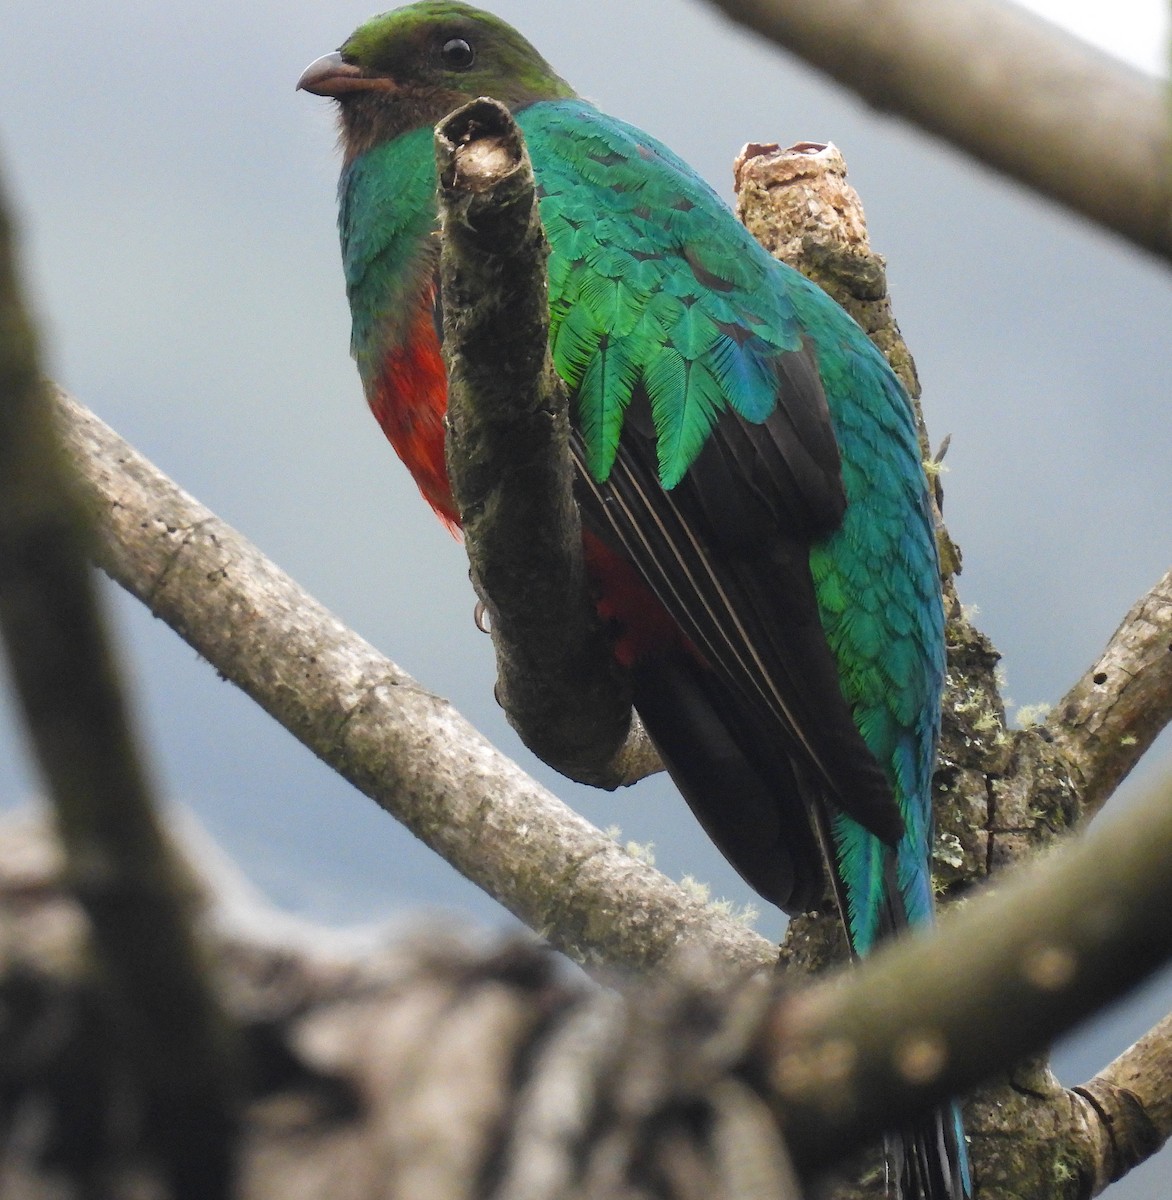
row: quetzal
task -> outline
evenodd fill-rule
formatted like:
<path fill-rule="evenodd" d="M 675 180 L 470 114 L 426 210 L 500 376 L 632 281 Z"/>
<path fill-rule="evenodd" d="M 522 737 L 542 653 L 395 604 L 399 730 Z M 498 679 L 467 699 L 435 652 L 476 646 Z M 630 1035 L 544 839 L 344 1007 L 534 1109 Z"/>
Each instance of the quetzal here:
<path fill-rule="evenodd" d="M 301 76 L 299 88 L 338 100 L 343 156 L 339 224 L 352 324 L 352 348 L 370 407 L 431 506 L 454 529 L 458 524 L 444 460 L 445 371 L 442 359 L 433 127 L 449 112 L 482 94 L 508 104 L 523 132 L 534 169 L 548 242 L 551 355 L 571 394 L 572 443 L 588 573 L 619 662 L 631 671 L 636 707 L 680 790 L 716 845 L 757 893 L 792 913 L 817 907 L 832 886 L 855 954 L 865 954 L 879 936 L 931 919 L 931 784 L 943 673 L 943 616 L 932 515 L 910 402 L 883 357 L 846 313 L 816 286 L 766 253 L 692 169 L 658 141 L 581 100 L 526 40 L 497 17 L 454 0 L 424 0 L 370 20 Z M 947 1112 L 907 1133 L 898 1175 L 903 1195 L 944 1200 L 968 1189 L 960 1127 Z"/>

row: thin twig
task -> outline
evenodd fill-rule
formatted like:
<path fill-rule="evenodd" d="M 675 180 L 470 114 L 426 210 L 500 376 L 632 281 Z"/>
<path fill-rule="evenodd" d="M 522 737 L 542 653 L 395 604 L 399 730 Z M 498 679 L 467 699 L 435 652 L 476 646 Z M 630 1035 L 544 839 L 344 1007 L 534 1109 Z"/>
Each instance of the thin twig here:
<path fill-rule="evenodd" d="M 1097 1174 L 1093 1196 L 1160 1150 L 1172 1135 L 1172 1016 L 1170 1014 L 1091 1080 L 1073 1090 L 1088 1110 L 1088 1122 L 1097 1134 L 1100 1168 Z"/>
<path fill-rule="evenodd" d="M 1132 607 L 1096 662 L 1057 705 L 1043 726 L 1078 778 L 1086 819 L 1099 810 L 1172 719 L 1172 570 Z"/>

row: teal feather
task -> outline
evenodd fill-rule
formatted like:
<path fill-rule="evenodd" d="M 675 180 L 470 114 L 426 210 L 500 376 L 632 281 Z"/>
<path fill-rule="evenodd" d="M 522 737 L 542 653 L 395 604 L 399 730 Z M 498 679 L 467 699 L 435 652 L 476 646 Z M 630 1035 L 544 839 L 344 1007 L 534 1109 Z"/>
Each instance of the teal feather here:
<path fill-rule="evenodd" d="M 352 315 L 352 350 L 364 382 L 372 380 L 380 368 L 385 346 L 401 340 L 414 314 L 409 305 L 395 302 L 417 294 L 431 265 L 427 252 L 429 236 L 437 226 L 435 207 L 436 177 L 432 130 L 420 129 L 368 151 L 345 167 L 339 184 L 339 230 L 343 252 L 343 266 Z"/>
<path fill-rule="evenodd" d="M 890 368 L 860 328 L 820 289 L 767 255 L 691 168 L 657 140 L 577 99 L 525 40 L 497 19 L 453 0 L 429 0 L 369 21 L 342 49 L 342 61 L 378 76 L 405 73 L 411 97 L 435 95 L 435 120 L 466 96 L 494 94 L 512 107 L 531 154 L 549 249 L 550 353 L 573 398 L 573 419 L 585 466 L 602 501 L 631 484 L 630 446 L 655 433 L 647 468 L 661 492 L 656 521 L 693 503 L 704 471 L 717 480 L 746 437 L 765 457 L 746 456 L 734 497 L 705 492 L 700 503 L 760 514 L 760 496 L 782 495 L 781 509 L 796 526 L 760 543 L 782 563 L 794 544 L 808 557 L 809 577 L 772 607 L 773 559 L 749 581 L 747 609 L 730 602 L 729 622 L 764 620 L 758 631 L 789 674 L 829 661 L 834 696 L 797 686 L 775 703 L 759 679 L 733 680 L 731 711 L 750 694 L 750 738 L 771 727 L 752 706 L 762 698 L 786 736 L 804 746 L 810 760 L 770 777 L 792 790 L 836 784 L 820 758 L 818 718 L 845 723 L 870 771 L 878 767 L 902 829 L 895 849 L 845 811 L 841 788 L 826 820 L 849 940 L 859 955 L 904 918 L 913 924 L 931 920 L 931 782 L 943 674 L 943 622 L 934 534 L 911 405 Z M 353 350 L 369 392 L 389 349 L 402 347 L 435 275 L 435 172 L 431 130 L 421 107 L 398 117 L 394 90 L 368 99 L 349 70 L 338 92 L 345 130 L 353 94 L 355 147 L 343 170 L 339 221 L 353 321 Z M 799 376 L 804 363 L 814 363 L 837 449 L 833 487 L 826 486 L 825 411 L 790 409 L 778 398 L 791 386 L 813 407 L 821 402 Z M 455 35 L 477 46 L 466 75 L 444 68 L 436 54 Z M 739 742 L 754 772 L 790 754 L 793 740 L 759 754 Z M 795 617 L 810 586 L 819 635 Z M 828 700 L 798 721 L 789 715 L 794 698 Z M 720 586 L 740 587 L 736 544 Z M 696 628 L 721 649 L 719 623 Z M 960 1174 L 968 1186 L 962 1134 L 956 1126 Z M 819 640 L 816 654 L 803 656 L 802 638 Z M 665 605 L 648 572 L 658 563 L 637 565 Z M 782 476 L 763 483 L 752 472 L 767 470 Z M 370 133 L 385 120 L 383 141 Z"/>
<path fill-rule="evenodd" d="M 800 348 L 802 336 L 812 337 L 840 451 L 848 506 L 840 529 L 811 550 L 810 561 L 824 629 L 839 665 L 842 687 L 867 746 L 887 768 L 910 827 L 899 860 L 920 863 L 926 859 L 930 765 L 907 770 L 908 746 L 926 763 L 931 760 L 942 675 L 942 625 L 934 542 L 911 407 L 890 370 L 864 334 L 819 288 L 771 260 L 742 226 L 713 217 L 727 214 L 721 200 L 670 151 L 644 134 L 576 99 L 534 104 L 518 114 L 542 191 L 541 212 L 549 239 L 553 352 L 556 366 L 577 393 L 578 419 L 591 468 L 599 482 L 607 479 L 633 389 L 640 382 L 647 390 L 658 435 L 660 482 L 675 487 L 699 454 L 719 413 L 731 410 L 750 422 L 762 423 L 776 407 L 775 355 Z M 843 815 L 834 823 L 856 950 L 865 951 L 874 940 L 883 892 L 882 843 Z M 931 881 L 923 868 L 900 875 L 906 909 L 922 919 L 931 912 Z M 621 370 L 591 373 L 587 360 L 606 337 L 605 358 L 622 354 Z M 876 571 L 876 563 L 903 568 Z"/>
<path fill-rule="evenodd" d="M 578 417 L 589 465 L 601 483 L 609 476 L 631 387 L 641 381 L 647 388 L 658 435 L 660 481 L 666 489 L 676 485 L 699 453 L 717 417 L 728 409 L 751 421 L 762 422 L 775 406 L 776 379 L 768 365 L 771 357 L 802 344 L 795 314 L 766 284 L 776 266 L 742 227 L 730 246 L 727 228 L 711 222 L 712 205 L 723 206 L 715 193 L 666 147 L 579 99 L 532 104 L 516 118 L 527 139 L 541 191 L 541 214 L 551 246 L 551 343 L 556 367 L 573 388 L 584 376 L 580 353 L 586 326 L 622 350 L 623 366 L 611 394 L 578 394 Z M 573 314 L 575 328 L 564 342 L 560 325 Z M 748 340 L 742 346 L 727 335 L 730 326 Z M 617 322 L 615 308 L 626 305 Z"/>

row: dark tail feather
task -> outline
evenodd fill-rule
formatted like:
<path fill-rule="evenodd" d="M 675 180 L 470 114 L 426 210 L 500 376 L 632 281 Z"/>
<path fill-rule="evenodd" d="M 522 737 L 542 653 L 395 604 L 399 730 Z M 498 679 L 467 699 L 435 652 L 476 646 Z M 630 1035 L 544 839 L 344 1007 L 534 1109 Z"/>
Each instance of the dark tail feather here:
<path fill-rule="evenodd" d="M 683 654 L 643 660 L 632 671 L 635 706 L 681 793 L 710 838 L 747 883 L 765 899 L 791 913 L 810 907 L 824 890 L 821 860 L 791 763 L 777 737 L 758 730 L 753 709 L 738 710 L 738 697 L 713 673 Z"/>
<path fill-rule="evenodd" d="M 888 1137 L 887 1142 L 889 1193 L 895 1200 L 969 1200 L 972 1193 L 970 1168 L 959 1108 L 955 1103 L 937 1109 Z M 890 937 L 904 931 L 910 926 L 895 876 L 894 854 L 887 861 L 887 899 L 880 917 L 880 937 Z"/>
<path fill-rule="evenodd" d="M 685 655 L 642 660 L 633 671 L 635 704 L 678 787 L 710 837 L 750 886 L 765 898 L 792 913 L 818 902 L 825 890 L 821 864 L 825 862 L 850 943 L 845 887 L 835 868 L 836 858 L 827 805 L 821 801 L 819 783 L 809 778 L 772 731 L 755 726 L 756 712 L 716 675 Z M 971 1194 L 967 1156 L 958 1111 L 947 1105 L 888 1138 L 889 1195 L 894 1200 L 967 1200 Z M 887 857 L 887 898 L 879 918 L 880 937 L 897 935 L 909 925 L 896 878 L 895 853 Z"/>
<path fill-rule="evenodd" d="M 959 1113 L 954 1104 L 938 1109 L 888 1138 L 887 1146 L 890 1180 L 889 1193 L 898 1200 L 969 1200 L 972 1191 L 967 1151 L 964 1142 Z"/>

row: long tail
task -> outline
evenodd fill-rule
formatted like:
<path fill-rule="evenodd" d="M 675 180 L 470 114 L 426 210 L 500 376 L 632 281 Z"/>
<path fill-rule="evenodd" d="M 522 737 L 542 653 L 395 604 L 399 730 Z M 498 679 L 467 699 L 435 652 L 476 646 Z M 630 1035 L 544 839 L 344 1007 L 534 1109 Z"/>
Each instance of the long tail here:
<path fill-rule="evenodd" d="M 826 887 L 819 860 L 829 865 L 832 884 L 856 958 L 866 947 L 856 947 L 848 912 L 848 892 L 837 868 L 836 841 L 823 804 L 809 804 L 818 784 L 802 777 L 783 745 L 753 728 L 753 712 L 740 709 L 741 724 L 729 724 L 728 711 L 736 712 L 736 700 L 713 675 L 687 660 L 661 660 L 640 664 L 634 675 L 636 705 L 681 792 L 716 844 L 757 892 L 793 913 L 815 905 Z M 971 1193 L 969 1165 L 959 1113 L 954 1106 L 945 1106 L 887 1137 L 889 1194 L 897 1200 L 967 1200 Z M 894 851 L 885 848 L 876 886 L 883 893 L 876 926 L 879 939 L 904 931 L 911 922 L 897 882 Z"/>
<path fill-rule="evenodd" d="M 911 1125 L 888 1137 L 887 1150 L 892 1185 L 889 1190 L 902 1200 L 967 1200 L 972 1191 L 970 1169 L 959 1110 L 954 1104 L 938 1109 Z"/>
<path fill-rule="evenodd" d="M 892 1181 L 891 1194 L 901 1200 L 969 1200 L 972 1193 L 970 1166 L 959 1107 L 952 1103 L 941 1106 L 887 1137 L 888 1172 Z M 879 921 L 879 939 L 906 932 L 909 927 L 932 919 L 932 907 L 930 869 L 926 871 L 920 886 L 928 890 L 920 899 L 920 914 L 914 917 L 905 906 L 893 852 L 885 850 L 885 899 Z M 928 839 L 930 845 L 932 826 L 928 825 Z"/>
<path fill-rule="evenodd" d="M 888 1134 L 885 1139 L 888 1179 L 888 1194 L 898 1200 L 969 1200 L 972 1194 L 971 1172 L 959 1107 L 954 1103 L 939 1107 L 919 1119 Z M 878 904 L 877 941 L 902 934 L 917 922 L 910 918 L 899 883 L 894 851 L 882 849 L 882 899 Z M 832 887 L 853 957 L 859 958 L 870 950 L 857 947 L 849 913 L 848 890 L 841 875 L 835 837 L 823 806 L 814 809 L 814 827 L 827 864 Z"/>

